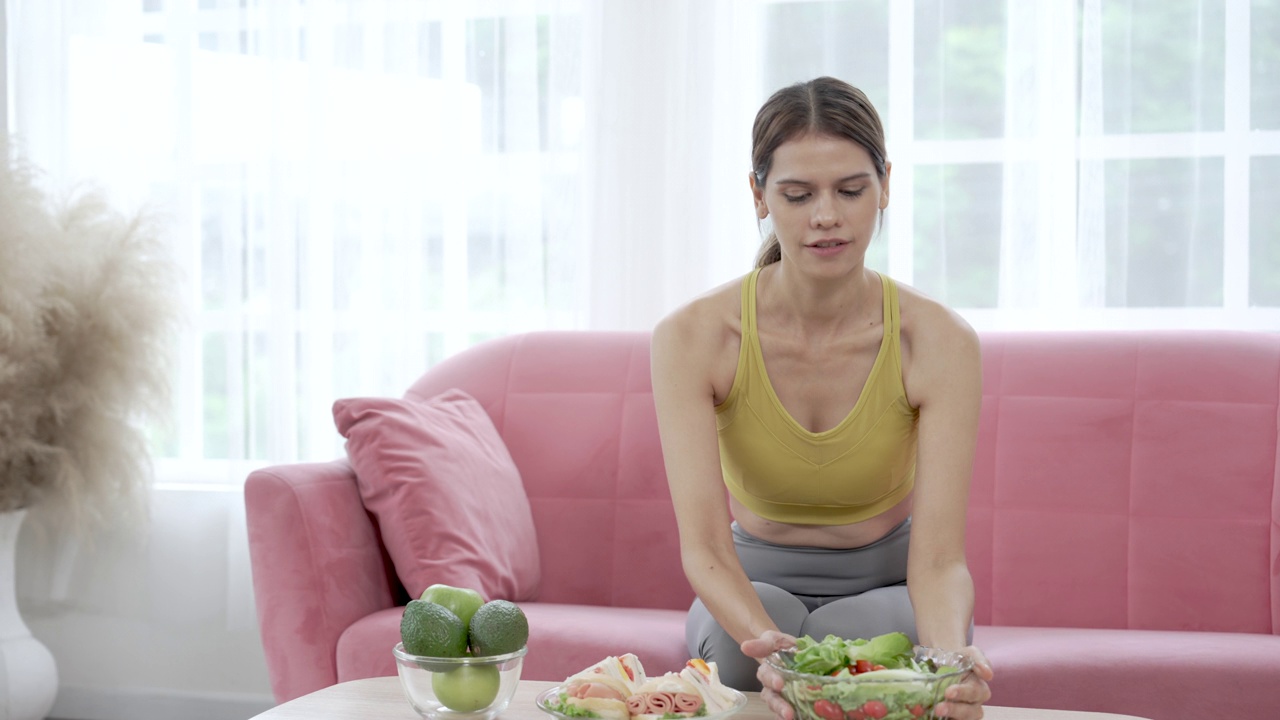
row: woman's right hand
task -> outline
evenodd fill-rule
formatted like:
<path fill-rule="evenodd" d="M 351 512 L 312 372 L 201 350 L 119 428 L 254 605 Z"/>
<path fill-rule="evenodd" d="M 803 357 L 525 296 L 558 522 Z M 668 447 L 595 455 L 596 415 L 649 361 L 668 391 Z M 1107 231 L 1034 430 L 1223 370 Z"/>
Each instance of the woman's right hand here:
<path fill-rule="evenodd" d="M 783 677 L 763 660 L 775 651 L 796 647 L 796 638 L 776 630 L 769 630 L 756 637 L 742 643 L 740 647 L 744 654 L 761 662 L 756 676 L 762 682 L 761 698 L 780 720 L 793 720 L 793 709 L 780 694 L 783 686 Z"/>

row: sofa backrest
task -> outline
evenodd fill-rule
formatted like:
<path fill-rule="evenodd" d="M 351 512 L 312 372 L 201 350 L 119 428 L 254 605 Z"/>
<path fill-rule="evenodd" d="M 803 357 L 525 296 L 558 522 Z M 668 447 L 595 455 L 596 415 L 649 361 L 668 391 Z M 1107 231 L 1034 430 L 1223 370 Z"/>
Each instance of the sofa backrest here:
<path fill-rule="evenodd" d="M 1280 627 L 1280 506 L 1277 427 L 1280 422 L 1280 336 L 1252 332 L 1134 332 L 983 333 L 984 398 L 969 512 L 967 551 L 976 589 L 976 623 L 1001 625 L 1210 630 L 1273 633 Z M 521 334 L 482 343 L 431 368 L 406 395 L 425 399 L 456 386 L 475 396 L 491 415 L 520 471 L 533 511 L 543 565 L 540 601 L 685 609 L 694 596 L 683 576 L 653 408 L 647 333 L 562 331 Z"/>
<path fill-rule="evenodd" d="M 984 401 L 972 488 L 966 548 L 978 595 L 976 622 L 983 624 L 1277 633 L 1280 626 L 1280 477 L 1277 473 L 1277 424 L 1280 411 L 1280 334 L 1226 332 L 1146 331 L 1124 332 L 987 333 L 983 335 Z"/>
<path fill-rule="evenodd" d="M 428 371 L 407 393 L 407 397 L 428 398 L 456 386 L 475 397 L 491 416 L 522 476 L 536 526 L 542 567 L 539 601 L 627 607 L 687 608 L 694 596 L 680 568 L 677 532 L 659 444 L 649 371 L 649 336 L 643 332 L 533 332 L 492 340 L 448 358 Z"/>

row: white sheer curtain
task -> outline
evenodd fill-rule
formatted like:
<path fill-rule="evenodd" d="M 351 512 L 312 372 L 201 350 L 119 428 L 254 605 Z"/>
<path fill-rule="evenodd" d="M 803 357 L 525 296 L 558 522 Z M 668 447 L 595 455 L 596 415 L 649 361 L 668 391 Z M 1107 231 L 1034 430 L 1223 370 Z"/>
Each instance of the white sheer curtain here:
<path fill-rule="evenodd" d="M 9 124 L 16 141 L 58 186 L 85 181 L 107 185 L 124 208 L 148 206 L 164 215 L 188 278 L 189 333 L 183 340 L 176 424 L 156 438 L 160 457 L 182 460 L 282 461 L 340 452 L 327 410 L 333 398 L 356 393 L 398 393 L 427 366 L 485 337 L 534 328 L 645 328 L 682 301 L 746 270 L 757 241 L 746 190 L 751 116 L 767 92 L 790 82 L 832 73 L 866 88 L 885 116 L 895 173 L 888 227 L 870 262 L 946 301 L 982 326 L 1266 325 L 1277 319 L 1276 219 L 1267 201 L 1277 153 L 1276 0 L 913 0 L 703 0 L 493 0 L 465 3 L 383 0 L 9 0 Z"/>
<path fill-rule="evenodd" d="M 126 207 L 145 203 L 170 218 L 174 248 L 187 272 L 191 333 L 184 341 L 176 429 L 161 438 L 165 455 L 182 459 L 314 457 L 335 449 L 327 405 L 343 393 L 400 391 L 431 363 L 484 337 L 530 327 L 582 325 L 585 317 L 576 258 L 582 257 L 577 181 L 583 117 L 576 4 L 548 3 L 505 3 L 502 16 L 467 17 L 458 3 L 347 2 L 100 2 L 18 3 L 14 20 L 16 134 L 37 160 L 62 182 L 90 179 L 111 186 Z M 548 255 L 547 235 L 557 239 L 556 255 Z"/>
<path fill-rule="evenodd" d="M 863 87 L 883 113 L 893 167 L 892 206 L 868 262 L 954 306 L 980 328 L 1115 327 L 1280 327 L 1280 0 L 421 0 L 6 0 L 8 130 L 54 188 L 87 181 L 106 186 L 123 209 L 147 207 L 167 218 L 175 254 L 187 272 L 188 329 L 181 341 L 174 423 L 155 434 L 161 489 L 176 493 L 210 490 L 207 503 L 170 502 L 225 551 L 225 573 L 187 600 L 236 627 L 252 624 L 238 487 L 248 469 L 265 463 L 329 459 L 343 452 L 329 414 L 334 398 L 360 394 L 397 395 L 429 365 L 484 338 L 539 328 L 645 329 L 682 301 L 748 270 L 758 240 L 747 189 L 750 122 L 761 100 L 781 85 L 829 73 Z M 181 534 L 182 520 L 168 517 L 162 527 Z"/>
<path fill-rule="evenodd" d="M 732 0 L 652 0 L 644 2 L 583 3 L 587 22 L 583 80 L 589 114 L 583 193 L 590 261 L 583 278 L 590 286 L 588 327 L 647 329 L 666 311 L 749 268 L 758 242 L 748 187 L 751 120 L 763 94 L 757 61 L 758 14 L 755 4 Z"/>
<path fill-rule="evenodd" d="M 107 185 L 125 208 L 147 206 L 168 216 L 176 252 L 188 274 L 186 303 L 194 321 L 184 342 L 176 427 L 159 438 L 163 458 L 289 460 L 339 451 L 327 410 L 334 397 L 359 393 L 399 393 L 430 364 L 486 337 L 539 327 L 647 328 L 668 308 L 747 267 L 756 243 L 746 184 L 750 119 L 761 90 L 748 53 L 754 7 L 743 3 L 520 1 L 478 3 L 398 2 L 11 2 L 15 141 L 59 184 L 86 180 Z"/>

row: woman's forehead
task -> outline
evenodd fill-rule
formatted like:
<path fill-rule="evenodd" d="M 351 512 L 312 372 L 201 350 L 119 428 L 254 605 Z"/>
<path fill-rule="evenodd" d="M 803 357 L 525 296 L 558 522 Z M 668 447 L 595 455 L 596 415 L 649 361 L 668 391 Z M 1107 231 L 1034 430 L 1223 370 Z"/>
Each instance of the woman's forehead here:
<path fill-rule="evenodd" d="M 795 181 L 808 182 L 832 181 L 851 177 L 866 173 L 876 176 L 875 167 L 870 155 L 862 146 L 851 140 L 830 135 L 807 133 L 784 142 L 775 151 L 770 170 L 770 180 L 777 182 Z"/>

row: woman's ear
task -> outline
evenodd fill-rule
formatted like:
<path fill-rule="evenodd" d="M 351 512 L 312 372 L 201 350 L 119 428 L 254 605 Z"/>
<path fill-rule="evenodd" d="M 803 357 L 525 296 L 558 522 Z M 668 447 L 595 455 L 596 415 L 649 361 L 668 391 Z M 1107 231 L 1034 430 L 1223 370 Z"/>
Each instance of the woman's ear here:
<path fill-rule="evenodd" d="M 749 182 L 758 219 L 763 220 L 768 216 L 768 209 L 763 196 L 763 188 L 758 186 L 754 172 L 749 172 Z"/>
<path fill-rule="evenodd" d="M 879 209 L 884 210 L 889 203 L 890 174 L 892 167 L 892 163 L 886 160 L 885 165 L 885 175 L 881 182 L 881 191 L 879 201 Z"/>

